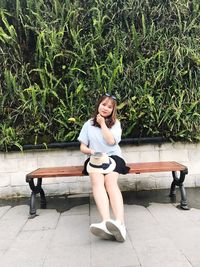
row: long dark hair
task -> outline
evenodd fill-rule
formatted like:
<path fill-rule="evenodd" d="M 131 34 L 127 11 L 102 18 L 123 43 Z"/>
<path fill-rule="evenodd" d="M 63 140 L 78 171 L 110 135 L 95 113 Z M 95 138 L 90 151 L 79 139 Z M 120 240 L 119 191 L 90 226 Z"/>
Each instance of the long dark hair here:
<path fill-rule="evenodd" d="M 102 95 L 98 101 L 94 112 L 93 119 L 93 126 L 100 127 L 99 123 L 97 121 L 97 116 L 99 112 L 98 111 L 99 106 L 103 100 L 104 101 L 107 97 L 110 101 L 111 99 L 111 102 L 113 106 L 113 110 L 110 116 L 109 116 L 105 118 L 105 122 L 108 128 L 110 128 L 115 124 L 116 120 L 116 114 L 117 104 L 116 99 L 115 99 L 111 96 L 106 95 Z"/>

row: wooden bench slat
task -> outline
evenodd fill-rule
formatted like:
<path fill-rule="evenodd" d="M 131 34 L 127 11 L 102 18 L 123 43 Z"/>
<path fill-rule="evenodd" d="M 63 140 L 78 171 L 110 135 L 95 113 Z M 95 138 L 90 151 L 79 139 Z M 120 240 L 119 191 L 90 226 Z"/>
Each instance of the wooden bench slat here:
<path fill-rule="evenodd" d="M 175 171 L 187 171 L 187 167 L 179 163 L 172 161 L 169 161 L 165 162 L 153 162 L 137 163 L 133 163 L 127 164 L 130 168 L 129 174 L 130 173 L 141 173 L 154 172 L 158 172 Z"/>
<path fill-rule="evenodd" d="M 187 171 L 187 167 L 183 165 L 173 161 L 168 161 L 166 162 L 155 162 L 135 163 L 130 163 L 126 165 L 130 167 L 130 169 L 129 173 L 133 173 L 140 174 L 138 173 L 156 172 L 177 171 Z M 62 167 L 56 167 L 40 168 L 28 174 L 27 174 L 26 178 L 27 182 L 29 179 L 36 178 L 44 178 L 72 176 L 83 176 L 82 172 L 83 168 L 83 166 L 64 166 Z"/>
<path fill-rule="evenodd" d="M 63 167 L 56 167 L 40 168 L 28 174 L 27 174 L 26 178 L 28 179 L 35 178 L 39 178 L 56 177 L 73 176 L 82 176 L 83 174 L 82 175 L 83 166 L 65 166 Z"/>

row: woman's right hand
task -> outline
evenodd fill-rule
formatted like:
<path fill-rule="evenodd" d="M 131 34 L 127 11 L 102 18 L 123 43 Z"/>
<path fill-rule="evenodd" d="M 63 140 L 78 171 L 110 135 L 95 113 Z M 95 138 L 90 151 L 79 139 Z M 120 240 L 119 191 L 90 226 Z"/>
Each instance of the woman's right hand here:
<path fill-rule="evenodd" d="M 101 125 L 105 124 L 105 118 L 99 114 L 98 114 L 96 118 L 96 119 L 100 126 L 103 126 Z"/>

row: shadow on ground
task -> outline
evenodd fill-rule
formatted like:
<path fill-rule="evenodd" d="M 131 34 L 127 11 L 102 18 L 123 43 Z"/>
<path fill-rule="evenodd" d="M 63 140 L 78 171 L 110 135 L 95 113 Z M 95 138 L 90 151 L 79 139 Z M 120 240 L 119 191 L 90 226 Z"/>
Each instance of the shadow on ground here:
<path fill-rule="evenodd" d="M 47 208 L 50 209 L 55 209 L 59 212 L 63 212 L 69 210 L 74 207 L 86 204 L 89 204 L 90 200 L 89 196 L 80 197 L 82 196 L 80 194 L 79 196 L 73 195 L 75 196 L 71 195 L 69 196 L 67 195 L 63 195 L 59 196 L 56 196 L 46 197 L 47 203 Z M 29 205 L 30 198 L 13 198 L 11 199 L 1 200 L 0 205 L 0 206 L 4 206 L 8 205 L 14 207 L 14 206 L 23 205 Z M 36 199 L 36 209 L 39 209 L 40 207 L 40 200 L 39 195 Z"/>
<path fill-rule="evenodd" d="M 172 199 L 169 196 L 169 189 L 163 189 L 161 190 L 137 191 L 133 191 L 123 192 L 124 203 L 128 205 L 142 205 L 140 206 L 148 207 L 152 202 L 157 203 L 169 203 L 180 204 L 180 198 L 181 200 L 180 194 L 178 188 L 176 198 Z M 55 209 L 59 212 L 63 212 L 69 210 L 74 207 L 90 203 L 90 197 L 87 195 L 83 195 L 73 195 L 55 196 L 47 197 L 47 209 Z M 186 188 L 187 199 L 188 201 L 188 206 L 191 208 L 195 208 L 200 209 L 200 188 Z M 0 206 L 4 206 L 8 205 L 12 206 L 23 205 L 29 205 L 29 198 L 13 198 L 11 199 L 1 199 Z M 40 200 L 38 196 L 37 198 L 36 209 L 40 208 Z"/>
<path fill-rule="evenodd" d="M 141 205 L 147 207 L 153 202 L 156 203 L 173 203 L 178 205 L 176 206 L 179 206 L 181 198 L 179 191 L 177 187 L 176 196 L 177 197 L 171 198 L 169 196 L 169 189 L 156 190 L 144 191 L 132 192 L 134 191 L 124 192 L 123 195 L 124 199 L 124 203 L 128 205 L 132 205 L 134 204 Z M 188 204 L 189 208 L 193 208 L 200 209 L 200 188 L 186 188 L 186 192 Z"/>

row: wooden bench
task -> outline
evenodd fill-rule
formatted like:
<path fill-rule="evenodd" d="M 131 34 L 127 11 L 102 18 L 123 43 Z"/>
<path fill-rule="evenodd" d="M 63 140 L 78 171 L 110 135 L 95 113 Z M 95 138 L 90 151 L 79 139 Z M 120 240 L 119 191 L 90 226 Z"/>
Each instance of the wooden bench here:
<path fill-rule="evenodd" d="M 134 163 L 129 163 L 127 164 L 130 168 L 129 174 L 134 174 L 146 173 L 159 172 L 172 172 L 173 182 L 172 180 L 169 197 L 174 197 L 176 194 L 176 186 L 179 186 L 181 196 L 180 207 L 185 210 L 189 209 L 187 203 L 186 192 L 183 184 L 185 176 L 188 172 L 187 167 L 179 163 L 172 161 L 167 161 L 163 162 L 156 162 Z M 46 208 L 46 199 L 44 191 L 42 188 L 42 179 L 55 177 L 83 176 L 82 172 L 83 166 L 66 166 L 62 167 L 53 167 L 41 168 L 37 169 L 30 173 L 26 174 L 26 182 L 29 183 L 30 188 L 32 191 L 30 201 L 30 214 L 29 218 L 34 218 L 36 215 L 36 209 L 35 202 L 37 194 L 40 194 L 41 200 L 41 208 Z M 36 185 L 34 179 L 38 179 Z"/>

